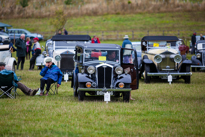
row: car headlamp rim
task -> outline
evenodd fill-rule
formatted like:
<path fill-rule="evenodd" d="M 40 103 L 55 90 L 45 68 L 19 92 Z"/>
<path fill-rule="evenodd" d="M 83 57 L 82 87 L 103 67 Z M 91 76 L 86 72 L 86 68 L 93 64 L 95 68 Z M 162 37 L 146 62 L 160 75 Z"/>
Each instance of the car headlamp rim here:
<path fill-rule="evenodd" d="M 60 55 L 57 55 L 56 54 L 55 59 L 57 62 L 61 60 L 61 56 Z"/>
<path fill-rule="evenodd" d="M 178 54 L 174 56 L 174 62 L 179 63 L 182 61 L 182 56 Z"/>
<path fill-rule="evenodd" d="M 162 56 L 159 54 L 158 54 L 154 56 L 154 61 L 157 63 L 161 63 L 162 61 Z"/>
<path fill-rule="evenodd" d="M 123 73 L 123 68 L 120 66 L 116 67 L 115 70 L 116 74 L 117 74 L 119 75 Z"/>
<path fill-rule="evenodd" d="M 93 66 L 88 66 L 87 71 L 90 75 L 91 74 L 95 73 L 95 67 Z"/>
<path fill-rule="evenodd" d="M 199 58 L 201 58 L 201 54 L 199 53 L 197 53 L 196 57 Z"/>

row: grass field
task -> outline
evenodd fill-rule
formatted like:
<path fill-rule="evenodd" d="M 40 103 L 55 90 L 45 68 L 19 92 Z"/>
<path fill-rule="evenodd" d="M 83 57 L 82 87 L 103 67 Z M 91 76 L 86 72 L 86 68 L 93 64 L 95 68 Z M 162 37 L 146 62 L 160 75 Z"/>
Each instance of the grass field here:
<path fill-rule="evenodd" d="M 35 96 L 33 97 L 24 95 L 20 90 L 16 90 L 19 94 L 16 99 L 7 99 L 9 98 L 0 99 L 0 136 L 76 136 L 99 136 L 103 137 L 107 136 L 111 137 L 120 136 L 188 136 L 205 136 L 205 104 L 205 72 L 194 72 L 191 78 L 191 84 L 185 84 L 183 80 L 175 80 L 170 86 L 167 81 L 153 81 L 149 84 L 146 84 L 140 79 L 140 88 L 136 91 L 132 91 L 132 97 L 137 100 L 124 103 L 121 98 L 111 98 L 112 101 L 107 104 L 104 102 L 102 97 L 86 97 L 84 102 L 79 102 L 78 99 L 73 97 L 73 92 L 70 86 L 71 82 L 63 82 L 59 89 L 59 95 L 39 96 Z M 40 71 L 35 69 L 34 71 L 28 71 L 29 64 L 29 60 L 26 60 L 24 71 L 17 70 L 16 74 L 22 77 L 21 82 L 31 88 L 38 88 L 40 85 Z M 108 41 L 105 43 L 116 43 L 121 45 L 122 41 Z M 188 54 L 188 58 L 192 57 Z"/>

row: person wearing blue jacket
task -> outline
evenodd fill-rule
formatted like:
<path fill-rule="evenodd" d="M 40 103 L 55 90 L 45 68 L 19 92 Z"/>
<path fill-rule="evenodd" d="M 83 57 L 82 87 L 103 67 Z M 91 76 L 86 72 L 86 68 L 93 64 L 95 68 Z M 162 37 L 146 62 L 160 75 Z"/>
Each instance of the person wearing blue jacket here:
<path fill-rule="evenodd" d="M 46 64 L 44 68 L 41 70 L 40 75 L 44 77 L 40 79 L 41 83 L 40 88 L 41 92 L 40 94 L 42 97 L 43 93 L 43 92 L 45 84 L 47 84 L 46 91 L 47 89 L 47 93 L 45 95 L 47 96 L 51 85 L 52 83 L 57 82 L 57 86 L 58 88 L 61 84 L 62 78 L 63 75 L 61 71 L 57 66 L 52 63 L 52 58 L 48 57 L 50 58 L 48 58 L 45 60 Z"/>

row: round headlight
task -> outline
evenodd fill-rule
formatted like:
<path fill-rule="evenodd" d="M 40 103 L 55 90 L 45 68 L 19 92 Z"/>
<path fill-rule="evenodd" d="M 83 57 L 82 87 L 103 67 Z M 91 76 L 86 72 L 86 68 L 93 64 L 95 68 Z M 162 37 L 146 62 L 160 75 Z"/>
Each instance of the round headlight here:
<path fill-rule="evenodd" d="M 115 68 L 116 75 L 117 74 L 119 75 L 122 74 L 123 70 L 123 68 L 119 66 Z"/>
<path fill-rule="evenodd" d="M 201 54 L 199 53 L 197 53 L 196 57 L 199 58 L 201 58 Z"/>
<path fill-rule="evenodd" d="M 60 55 L 56 55 L 55 58 L 56 61 L 60 61 L 61 60 L 61 56 Z"/>
<path fill-rule="evenodd" d="M 182 60 L 182 56 L 180 55 L 176 55 L 174 56 L 174 60 L 176 63 L 180 63 Z"/>
<path fill-rule="evenodd" d="M 94 66 L 90 66 L 87 68 L 87 72 L 90 74 L 91 74 L 95 73 L 95 69 Z"/>
<path fill-rule="evenodd" d="M 161 63 L 162 59 L 161 55 L 155 55 L 154 60 L 156 63 Z"/>

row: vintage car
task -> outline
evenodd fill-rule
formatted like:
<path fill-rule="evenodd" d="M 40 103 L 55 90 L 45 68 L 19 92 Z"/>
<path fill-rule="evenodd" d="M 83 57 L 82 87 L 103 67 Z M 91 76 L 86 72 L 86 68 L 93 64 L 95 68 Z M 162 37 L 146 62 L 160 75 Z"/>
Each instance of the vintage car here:
<path fill-rule="evenodd" d="M 196 71 L 195 70 L 196 67 L 198 71 L 200 68 L 204 70 L 205 68 L 205 40 L 200 40 L 196 42 L 195 48 L 196 50 L 195 49 L 195 53 L 194 57 L 193 55 L 191 59 L 193 64 L 191 65 L 192 69 L 192 71 Z"/>
<path fill-rule="evenodd" d="M 9 47 L 8 43 L 7 45 L 0 45 L 0 62 L 4 62 L 6 64 L 5 68 L 9 70 L 11 70 L 15 72 L 15 65 L 17 65 L 16 59 L 13 57 L 11 57 L 11 52 L 9 48 Z"/>
<path fill-rule="evenodd" d="M 0 37 L 2 38 L 1 42 L 5 44 L 9 44 L 10 42 L 10 38 L 8 34 L 3 32 L 0 32 Z"/>
<path fill-rule="evenodd" d="M 176 43 L 179 39 L 175 36 L 146 36 L 141 39 L 142 58 L 142 66 L 140 70 L 140 74 L 144 75 L 144 79 L 145 83 L 150 83 L 150 80 L 156 78 L 165 79 L 169 80 L 183 78 L 185 81 L 185 83 L 190 83 L 191 77 L 190 67 L 192 63 L 192 61 L 186 59 L 186 55 L 180 55 L 178 51 L 178 47 Z"/>
<path fill-rule="evenodd" d="M 37 57 L 36 62 L 36 66 L 42 67 L 40 66 L 45 65 L 45 59 L 48 57 L 52 57 L 53 62 L 58 66 L 64 75 L 67 74 L 68 74 L 68 78 L 71 77 L 72 77 L 72 72 L 74 68 L 74 62 L 73 58 L 75 53 L 74 50 L 77 43 L 90 43 L 91 41 L 91 37 L 88 35 L 56 35 L 46 42 L 45 51 L 43 51 L 41 55 Z"/>
<path fill-rule="evenodd" d="M 76 66 L 73 72 L 72 82 L 71 87 L 73 87 L 74 95 L 76 98 L 77 96 L 80 102 L 84 100 L 85 93 L 92 95 L 103 95 L 108 92 L 116 97 L 124 96 L 123 97 L 124 102 L 129 102 L 130 91 L 138 88 L 139 83 L 138 78 L 138 71 L 136 71 L 138 66 L 137 59 L 135 60 L 137 57 L 136 51 L 132 49 L 121 48 L 121 46 L 114 44 L 93 44 L 79 43 L 75 48 L 75 58 Z"/>

